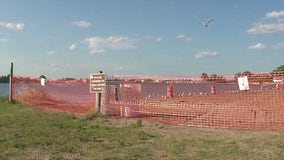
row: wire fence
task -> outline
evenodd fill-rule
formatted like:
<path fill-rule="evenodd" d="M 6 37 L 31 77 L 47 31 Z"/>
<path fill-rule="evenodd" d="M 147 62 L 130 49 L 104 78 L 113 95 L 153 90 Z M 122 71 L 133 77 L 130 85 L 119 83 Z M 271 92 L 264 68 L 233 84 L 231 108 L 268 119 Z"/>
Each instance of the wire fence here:
<path fill-rule="evenodd" d="M 156 77 L 158 76 L 150 77 L 143 76 L 127 77 L 113 77 L 109 79 L 104 96 L 104 101 L 102 109 L 102 114 L 129 117 L 142 118 L 169 124 L 180 125 L 204 127 L 245 129 L 266 130 L 284 130 L 284 87 L 282 82 L 283 78 L 283 73 L 272 74 L 270 73 L 260 73 L 253 75 L 224 75 L 220 76 L 216 75 L 209 77 L 205 76 L 193 77 L 188 76 L 176 77 L 170 76 Z"/>
<path fill-rule="evenodd" d="M 79 114 L 85 114 L 90 111 L 91 108 L 95 106 L 95 96 L 89 92 L 89 82 L 87 79 L 75 80 L 67 80 L 61 79 L 47 80 L 44 86 L 40 83 L 40 79 L 38 78 L 29 77 L 15 76 L 13 82 L 14 80 L 14 87 L 13 91 L 14 99 L 19 102 L 33 106 L 45 109 L 54 110 L 65 112 L 69 112 Z"/>
<path fill-rule="evenodd" d="M 100 110 L 101 114 L 115 116 L 119 116 L 129 118 L 136 118 L 176 125 L 180 125 L 202 127 L 225 128 L 265 130 L 284 130 L 284 89 L 283 80 L 284 74 L 280 72 L 278 73 L 238 74 L 232 75 L 209 75 L 204 74 L 196 76 L 107 76 L 106 85 L 102 95 L 102 102 Z M 14 76 L 14 99 L 19 102 L 41 108 L 73 113 L 80 114 L 87 114 L 96 104 L 96 95 L 90 92 L 90 79 L 71 80 L 67 79 L 46 80 L 46 84 L 43 86 L 38 78 Z"/>

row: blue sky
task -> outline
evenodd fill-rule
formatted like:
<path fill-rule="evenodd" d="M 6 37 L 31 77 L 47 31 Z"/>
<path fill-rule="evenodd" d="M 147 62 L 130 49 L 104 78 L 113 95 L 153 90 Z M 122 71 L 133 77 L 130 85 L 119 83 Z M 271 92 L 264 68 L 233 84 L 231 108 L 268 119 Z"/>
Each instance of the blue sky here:
<path fill-rule="evenodd" d="M 0 75 L 8 74 L 10 63 L 14 62 L 15 74 L 20 75 L 37 77 L 42 74 L 52 78 L 75 77 L 75 78 L 86 77 L 101 70 L 111 75 L 199 75 L 204 72 L 210 74 L 232 74 L 249 70 L 253 72 L 269 72 L 284 63 L 284 1 L 235 0 L 110 0 L 2 0 L 0 4 Z M 216 19 L 206 28 L 198 22 L 205 22 L 211 19 Z"/>

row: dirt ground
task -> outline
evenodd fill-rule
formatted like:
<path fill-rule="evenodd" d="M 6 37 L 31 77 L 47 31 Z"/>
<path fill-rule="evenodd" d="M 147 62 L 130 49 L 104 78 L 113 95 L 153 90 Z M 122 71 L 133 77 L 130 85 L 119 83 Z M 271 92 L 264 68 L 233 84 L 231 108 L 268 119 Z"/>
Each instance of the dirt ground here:
<path fill-rule="evenodd" d="M 15 100 L 21 103 L 29 105 L 34 107 L 48 110 L 52 110 L 62 112 L 64 112 L 76 114 L 85 114 L 89 112 L 91 108 L 95 106 L 95 101 L 91 103 L 78 103 L 70 102 L 62 100 L 59 100 L 49 94 L 45 90 L 31 89 L 32 90 L 27 90 L 18 95 L 15 96 Z"/>
<path fill-rule="evenodd" d="M 230 93 L 224 93 L 206 96 L 202 95 L 183 97 L 174 97 L 169 99 L 165 99 L 146 101 L 143 102 L 139 109 L 140 116 L 144 117 L 148 119 L 165 123 L 180 125 L 196 126 L 220 128 L 254 129 L 269 130 L 284 130 L 284 90 L 268 90 L 266 91 L 262 91 Z"/>
<path fill-rule="evenodd" d="M 284 130 L 284 90 L 265 90 L 263 91 L 253 91 L 230 93 L 223 93 L 211 95 L 200 95 L 181 97 L 175 97 L 167 99 L 161 99 L 143 100 L 136 102 L 108 104 L 105 109 L 109 110 L 105 113 L 107 114 L 118 116 L 141 118 L 151 121 L 155 121 L 175 125 L 181 125 L 202 127 L 223 128 L 248 129 L 263 130 Z"/>

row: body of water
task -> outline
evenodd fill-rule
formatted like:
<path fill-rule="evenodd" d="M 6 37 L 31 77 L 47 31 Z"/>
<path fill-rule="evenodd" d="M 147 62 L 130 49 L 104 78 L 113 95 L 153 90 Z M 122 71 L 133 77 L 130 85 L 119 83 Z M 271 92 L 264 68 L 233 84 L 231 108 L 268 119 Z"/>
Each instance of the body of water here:
<path fill-rule="evenodd" d="M 0 97 L 4 97 L 9 95 L 9 83 L 0 83 Z"/>

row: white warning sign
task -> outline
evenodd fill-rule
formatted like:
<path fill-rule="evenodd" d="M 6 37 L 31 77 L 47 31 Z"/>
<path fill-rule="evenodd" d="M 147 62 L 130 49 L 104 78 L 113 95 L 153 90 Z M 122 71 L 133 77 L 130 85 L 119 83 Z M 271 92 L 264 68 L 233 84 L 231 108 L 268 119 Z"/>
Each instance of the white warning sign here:
<path fill-rule="evenodd" d="M 247 76 L 242 76 L 244 77 L 238 77 L 238 82 L 239 88 L 241 91 L 244 90 L 249 90 L 249 85 Z"/>

